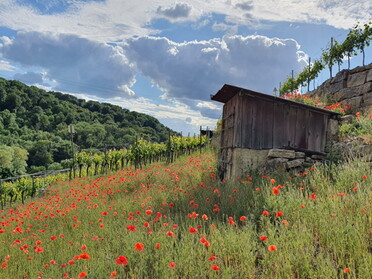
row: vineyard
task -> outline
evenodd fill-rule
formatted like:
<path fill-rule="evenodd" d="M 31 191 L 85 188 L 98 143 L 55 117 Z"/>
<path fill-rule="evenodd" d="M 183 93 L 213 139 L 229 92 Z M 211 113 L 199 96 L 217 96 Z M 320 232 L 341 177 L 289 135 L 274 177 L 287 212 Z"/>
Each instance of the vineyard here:
<path fill-rule="evenodd" d="M 342 43 L 338 43 L 337 41 L 332 39 L 330 45 L 323 52 L 321 58 L 313 61 L 313 63 L 309 63 L 308 67 L 305 67 L 303 71 L 295 77 L 293 76 L 288 78 L 280 87 L 280 96 L 290 93 L 303 86 L 309 85 L 309 83 L 317 77 L 322 70 L 328 67 L 330 74 L 330 78 L 332 78 L 332 68 L 336 63 L 340 72 L 340 65 L 343 63 L 344 57 L 348 57 L 348 70 L 350 67 L 350 59 L 353 55 L 357 55 L 359 50 L 363 56 L 363 67 L 365 63 L 365 48 L 369 46 L 372 38 L 372 22 L 365 24 L 361 27 L 359 25 L 355 25 L 353 29 L 350 30 L 346 38 Z"/>
<path fill-rule="evenodd" d="M 170 136 L 167 143 L 154 143 L 141 139 L 136 140 L 136 142 L 128 148 L 118 149 L 111 149 L 103 152 L 97 153 L 97 151 L 81 151 L 75 154 L 73 159 L 68 162 L 69 168 L 62 172 L 58 172 L 52 171 L 49 175 L 45 172 L 32 175 L 0 180 L 0 204 L 2 208 L 19 200 L 23 203 L 27 197 L 33 197 L 41 190 L 50 185 L 59 181 L 64 181 L 74 177 L 93 176 L 104 174 L 131 166 L 137 169 L 155 162 L 162 162 L 171 163 L 177 158 L 182 155 L 189 154 L 206 146 L 208 140 L 207 136 L 191 137 Z"/>

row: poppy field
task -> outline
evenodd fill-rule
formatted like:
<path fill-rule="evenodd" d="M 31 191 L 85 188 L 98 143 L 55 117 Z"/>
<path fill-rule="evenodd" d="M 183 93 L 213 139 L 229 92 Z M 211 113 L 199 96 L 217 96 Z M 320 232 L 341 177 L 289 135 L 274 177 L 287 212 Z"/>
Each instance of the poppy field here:
<path fill-rule="evenodd" d="M 84 177 L 69 181 L 60 181 L 50 186 L 47 195 L 19 206 L 0 211 L 0 278 L 201 278 L 370 278 L 372 262 L 371 171 L 369 164 L 360 160 L 356 160 L 339 165 L 317 165 L 301 173 L 280 173 L 268 174 L 264 172 L 250 173 L 228 181 L 219 181 L 216 169 L 216 156 L 211 150 L 184 157 L 171 164 L 155 164 L 139 169 L 129 168 L 120 170 L 103 177 Z"/>

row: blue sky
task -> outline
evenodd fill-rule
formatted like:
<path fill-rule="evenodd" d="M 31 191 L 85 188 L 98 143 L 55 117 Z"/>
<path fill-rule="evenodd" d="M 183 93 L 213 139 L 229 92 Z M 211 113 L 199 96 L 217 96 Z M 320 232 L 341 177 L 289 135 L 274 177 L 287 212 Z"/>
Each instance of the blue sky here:
<path fill-rule="evenodd" d="M 128 0 L 0 0 L 0 76 L 9 79 L 14 79 L 49 90 L 59 91 L 75 95 L 81 98 L 113 103 L 126 108 L 154 116 L 167 126 L 184 134 L 197 132 L 200 126 L 214 128 L 222 113 L 221 104 L 210 101 L 210 95 L 215 93 L 226 83 L 270 94 L 293 71 L 298 74 L 307 64 L 308 58 L 318 59 L 332 37 L 339 41 L 343 40 L 349 31 L 357 22 L 364 23 L 371 19 L 372 5 L 370 0 L 275 0 L 189 0 L 185 1 L 151 0 L 132 1 Z M 319 85 L 330 76 L 325 70 L 315 81 L 315 86 Z M 351 67 L 361 66 L 361 55 L 352 58 Z M 370 63 L 372 59 L 372 46 L 366 50 L 366 62 Z M 345 61 L 343 68 L 348 67 Z"/>

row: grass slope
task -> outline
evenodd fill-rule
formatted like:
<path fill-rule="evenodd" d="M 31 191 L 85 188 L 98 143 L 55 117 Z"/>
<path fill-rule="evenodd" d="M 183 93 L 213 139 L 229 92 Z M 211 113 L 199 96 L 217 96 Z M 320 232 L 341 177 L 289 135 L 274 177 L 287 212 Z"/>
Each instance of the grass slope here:
<path fill-rule="evenodd" d="M 354 161 L 338 166 L 320 165 L 298 175 L 278 174 L 271 176 L 259 173 L 221 182 L 216 179 L 216 158 L 210 151 L 204 154 L 184 158 L 171 165 L 154 165 L 150 168 L 141 170 L 126 169 L 106 177 L 92 179 L 84 178 L 51 186 L 51 192 L 46 197 L 11 210 L 0 212 L 0 248 L 1 278 L 370 278 L 370 269 L 372 265 L 371 196 L 371 168 L 366 162 Z"/>

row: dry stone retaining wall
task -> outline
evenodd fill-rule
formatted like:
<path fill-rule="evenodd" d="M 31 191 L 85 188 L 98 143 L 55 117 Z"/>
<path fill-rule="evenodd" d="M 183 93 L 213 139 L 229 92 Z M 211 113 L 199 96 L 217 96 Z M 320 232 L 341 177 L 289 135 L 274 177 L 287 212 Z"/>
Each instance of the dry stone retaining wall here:
<path fill-rule="evenodd" d="M 372 108 L 372 63 L 362 67 L 358 67 L 351 70 L 341 70 L 334 78 L 330 79 L 325 82 L 315 90 L 309 93 L 311 95 L 317 94 L 321 97 L 343 105 L 350 105 L 353 111 L 366 110 Z"/>

